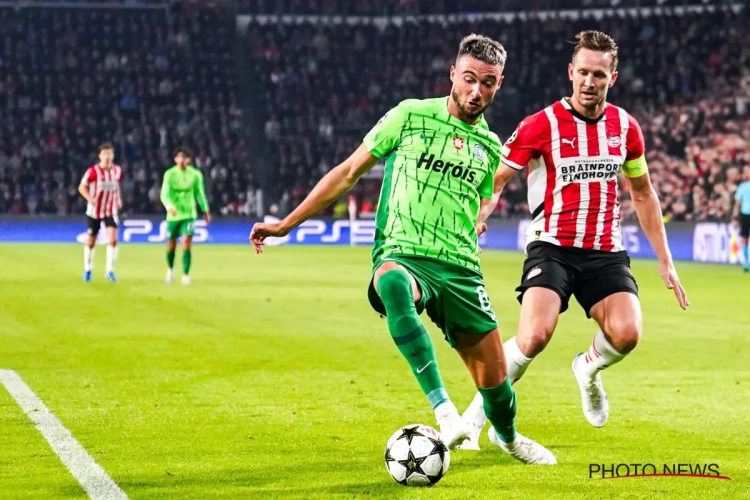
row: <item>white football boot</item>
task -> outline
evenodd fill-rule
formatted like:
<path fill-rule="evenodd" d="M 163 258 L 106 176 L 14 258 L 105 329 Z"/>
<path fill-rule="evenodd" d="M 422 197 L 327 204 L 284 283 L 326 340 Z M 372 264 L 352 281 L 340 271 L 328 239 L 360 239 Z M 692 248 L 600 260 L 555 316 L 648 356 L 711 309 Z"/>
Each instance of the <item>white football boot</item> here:
<path fill-rule="evenodd" d="M 470 438 L 465 441 L 456 448 L 459 450 L 480 451 L 479 440 L 483 428 L 487 421 L 484 411 L 483 402 L 481 394 L 477 393 L 474 399 L 461 417 L 469 426 L 472 431 Z"/>
<path fill-rule="evenodd" d="M 441 438 L 443 442 L 450 450 L 454 450 L 462 443 L 471 437 L 472 429 L 468 422 L 460 417 L 454 404 L 449 402 L 441 405 L 436 411 L 436 416 L 440 429 Z"/>
<path fill-rule="evenodd" d="M 598 428 L 604 426 L 608 419 L 609 411 L 608 397 L 603 387 L 599 371 L 593 379 L 577 370 L 577 361 L 584 354 L 582 353 L 573 359 L 572 369 L 578 384 L 581 393 L 583 413 L 588 421 L 591 425 Z"/>
<path fill-rule="evenodd" d="M 554 455 L 544 447 L 538 443 L 516 432 L 516 439 L 511 443 L 505 443 L 498 437 L 496 432 L 491 425 L 488 434 L 491 442 L 514 458 L 526 464 L 555 465 L 557 461 Z"/>
<path fill-rule="evenodd" d="M 173 269 L 168 269 L 165 280 L 166 285 L 167 284 L 171 284 L 173 280 Z"/>
<path fill-rule="evenodd" d="M 191 280 L 189 275 L 183 275 L 182 278 L 182 285 L 186 285 L 184 286 L 190 285 Z"/>

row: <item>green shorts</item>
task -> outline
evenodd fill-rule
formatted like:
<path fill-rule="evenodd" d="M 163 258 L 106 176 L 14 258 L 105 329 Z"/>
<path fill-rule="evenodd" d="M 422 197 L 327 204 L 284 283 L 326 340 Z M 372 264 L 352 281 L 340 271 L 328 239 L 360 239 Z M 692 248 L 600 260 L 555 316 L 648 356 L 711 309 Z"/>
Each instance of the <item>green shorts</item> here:
<path fill-rule="evenodd" d="M 393 261 L 404 267 L 415 279 L 421 290 L 421 300 L 416 304 L 418 314 L 425 310 L 429 318 L 440 328 L 449 344 L 455 347 L 455 333 L 475 335 L 483 335 L 498 327 L 495 313 L 492 308 L 489 297 L 485 289 L 481 272 L 455 264 L 434 259 L 408 256 L 389 257 L 382 262 Z M 368 291 L 368 298 L 373 309 L 381 315 L 386 316 L 385 308 L 371 279 Z"/>
<path fill-rule="evenodd" d="M 180 236 L 193 236 L 195 231 L 195 219 L 182 219 L 184 220 L 167 221 L 167 235 L 168 239 L 176 239 Z"/>

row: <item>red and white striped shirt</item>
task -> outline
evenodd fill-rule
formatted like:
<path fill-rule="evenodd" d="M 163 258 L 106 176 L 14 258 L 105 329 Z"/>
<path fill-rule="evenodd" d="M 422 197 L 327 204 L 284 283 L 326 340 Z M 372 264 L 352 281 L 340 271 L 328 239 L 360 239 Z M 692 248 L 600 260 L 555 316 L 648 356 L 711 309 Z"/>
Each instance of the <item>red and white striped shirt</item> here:
<path fill-rule="evenodd" d="M 588 119 L 574 111 L 566 99 L 562 100 L 523 120 L 504 146 L 502 162 L 517 170 L 528 169 L 528 207 L 532 214 L 532 222 L 527 231 L 527 244 L 539 240 L 565 247 L 574 247 L 612 252 L 623 250 L 620 223 L 618 191 L 618 175 L 626 162 L 639 159 L 644 155 L 644 142 L 639 123 L 623 109 L 608 103 L 600 119 Z"/>
<path fill-rule="evenodd" d="M 80 183 L 88 186 L 89 192 L 95 203 L 88 203 L 86 213 L 86 215 L 95 219 L 102 219 L 108 217 L 117 215 L 119 202 L 118 195 L 118 188 L 121 178 L 121 168 L 117 165 L 113 165 L 108 169 L 104 169 L 101 165 L 97 164 L 87 169 Z"/>

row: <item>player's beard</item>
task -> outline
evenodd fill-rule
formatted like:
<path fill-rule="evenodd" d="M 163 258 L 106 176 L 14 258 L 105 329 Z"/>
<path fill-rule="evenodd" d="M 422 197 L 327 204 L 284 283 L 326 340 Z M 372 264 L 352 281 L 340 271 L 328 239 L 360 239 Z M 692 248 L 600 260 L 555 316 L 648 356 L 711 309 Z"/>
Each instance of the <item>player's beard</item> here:
<path fill-rule="evenodd" d="M 463 102 L 461 102 L 455 89 L 455 87 L 452 91 L 451 96 L 459 110 L 463 115 L 470 119 L 474 119 L 480 116 L 484 111 L 492 102 L 493 98 L 484 106 L 473 112 L 468 111 L 465 106 L 466 100 Z"/>

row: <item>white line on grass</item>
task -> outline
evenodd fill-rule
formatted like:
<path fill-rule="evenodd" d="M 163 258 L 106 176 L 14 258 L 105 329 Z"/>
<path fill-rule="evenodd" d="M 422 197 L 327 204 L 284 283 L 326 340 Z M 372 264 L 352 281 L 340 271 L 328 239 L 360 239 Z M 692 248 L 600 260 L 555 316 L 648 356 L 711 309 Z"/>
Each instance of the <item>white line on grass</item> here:
<path fill-rule="evenodd" d="M 70 472 L 75 477 L 92 500 L 128 500 L 127 496 L 63 425 L 59 419 L 50 412 L 43 402 L 20 377 L 14 370 L 0 369 L 0 381 L 35 425 Z"/>

